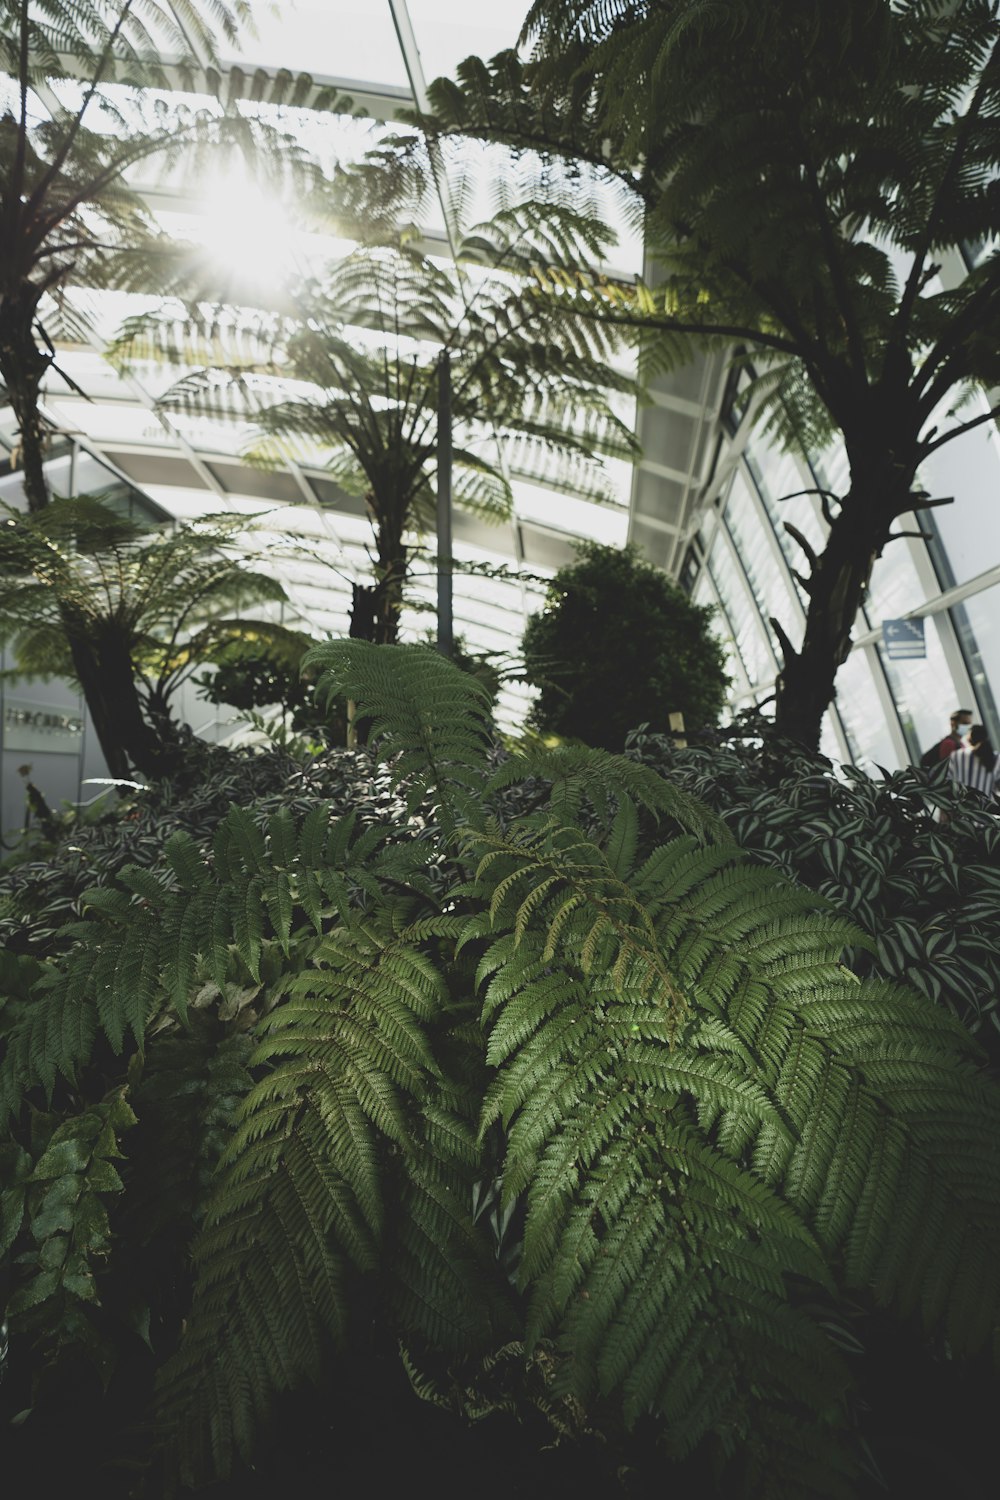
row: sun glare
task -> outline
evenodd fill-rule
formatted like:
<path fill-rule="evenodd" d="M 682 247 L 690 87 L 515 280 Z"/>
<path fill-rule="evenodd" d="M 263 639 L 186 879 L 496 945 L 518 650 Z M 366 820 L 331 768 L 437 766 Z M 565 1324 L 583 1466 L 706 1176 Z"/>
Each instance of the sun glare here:
<path fill-rule="evenodd" d="M 296 271 L 297 233 L 291 221 L 288 205 L 269 195 L 246 175 L 234 173 L 218 177 L 207 183 L 201 195 L 201 220 L 198 233 L 216 269 L 230 276 L 230 292 L 248 296 L 279 293 Z"/>

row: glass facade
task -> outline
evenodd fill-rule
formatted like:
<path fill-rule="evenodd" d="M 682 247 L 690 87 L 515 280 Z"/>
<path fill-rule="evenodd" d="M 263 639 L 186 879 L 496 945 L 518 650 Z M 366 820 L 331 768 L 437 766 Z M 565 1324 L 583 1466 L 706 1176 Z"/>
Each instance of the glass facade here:
<path fill-rule="evenodd" d="M 832 757 L 892 769 L 913 760 L 946 729 L 951 710 L 968 706 L 1000 742 L 995 692 L 1000 666 L 1000 458 L 996 434 L 975 431 L 939 451 L 933 473 L 920 476 L 929 494 L 947 475 L 955 503 L 900 519 L 896 531 L 925 533 L 899 536 L 875 562 L 865 604 L 857 619 L 851 656 L 838 673 L 836 699 L 824 725 L 823 746 Z M 728 421 L 723 460 L 707 483 L 705 516 L 701 520 L 702 549 L 688 557 L 687 575 L 698 598 L 712 596 L 720 611 L 719 633 L 739 653 L 743 686 L 733 685 L 737 707 L 760 700 L 773 691 L 779 660 L 769 617 L 776 617 L 795 645 L 802 636 L 804 594 L 794 574 L 805 566 L 804 552 L 784 523 L 790 522 L 816 551 L 822 547 L 826 528 L 819 496 L 794 492 L 823 488 L 835 495 L 847 482 L 846 459 L 839 444 L 810 463 L 779 450 L 744 420 Z M 926 656 L 918 659 L 889 660 L 882 645 L 882 622 L 910 616 L 924 619 Z"/>

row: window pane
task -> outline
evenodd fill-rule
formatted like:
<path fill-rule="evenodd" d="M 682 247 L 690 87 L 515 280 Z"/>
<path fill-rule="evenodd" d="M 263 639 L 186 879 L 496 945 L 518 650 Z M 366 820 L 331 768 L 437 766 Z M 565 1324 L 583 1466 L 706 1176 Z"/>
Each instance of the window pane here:
<path fill-rule="evenodd" d="M 970 669 L 979 702 L 979 708 L 995 743 L 1000 743 L 1000 725 L 997 721 L 994 693 L 1000 692 L 1000 585 L 967 598 L 961 610 L 955 610 L 956 622 L 965 646 Z"/>
<path fill-rule="evenodd" d="M 407 87 L 407 76 L 387 0 L 282 0 L 281 7 L 255 6 L 256 37 L 245 36 L 239 54 L 241 61 L 271 67 L 284 67 L 318 76 L 357 80 Z"/>
<path fill-rule="evenodd" d="M 746 572 L 759 611 L 764 621 L 774 614 L 794 641 L 797 635 L 801 612 L 774 554 L 772 540 L 765 529 L 771 523 L 760 516 L 742 472 L 737 472 L 730 489 L 725 511 L 725 520 Z"/>
<path fill-rule="evenodd" d="M 774 659 L 764 636 L 761 620 L 749 597 L 747 590 L 723 533 L 719 532 L 709 560 L 709 568 L 734 630 L 738 649 L 752 685 L 773 681 L 775 670 Z"/>
<path fill-rule="evenodd" d="M 960 705 L 960 696 L 947 665 L 942 646 L 938 619 L 931 615 L 925 623 L 926 659 L 889 660 L 879 651 L 904 730 L 915 754 L 919 754 L 947 732 L 950 713 Z"/>
<path fill-rule="evenodd" d="M 836 675 L 836 702 L 848 739 L 855 762 L 869 768 L 872 764 L 894 769 L 898 761 L 866 652 L 854 651 Z"/>
<path fill-rule="evenodd" d="M 954 584 L 964 583 L 1000 562 L 1000 510 L 997 503 L 997 492 L 1000 481 L 1000 437 L 990 423 L 944 446 L 922 467 L 921 478 L 933 496 L 956 496 L 955 504 L 934 508 L 932 513 L 935 526 L 945 551 Z M 967 420 L 976 414 L 976 407 L 970 407 L 960 415 Z"/>
<path fill-rule="evenodd" d="M 438 76 L 454 74 L 457 64 L 472 54 L 488 59 L 501 50 L 513 49 L 529 8 L 529 0 L 490 0 L 489 5 L 456 5 L 455 0 L 407 0 L 407 7 L 417 40 L 424 72 L 428 81 Z"/>

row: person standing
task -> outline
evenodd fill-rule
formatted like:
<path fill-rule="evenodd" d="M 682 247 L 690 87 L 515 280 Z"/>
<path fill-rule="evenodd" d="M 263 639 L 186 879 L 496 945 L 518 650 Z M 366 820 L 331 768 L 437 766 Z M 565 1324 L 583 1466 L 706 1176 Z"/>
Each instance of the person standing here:
<path fill-rule="evenodd" d="M 951 752 L 948 763 L 948 775 L 954 781 L 972 787 L 981 794 L 986 803 L 992 803 L 1000 770 L 1000 757 L 994 749 L 984 726 L 980 724 L 973 724 L 970 730 L 967 744 Z"/>
<path fill-rule="evenodd" d="M 950 717 L 950 733 L 921 755 L 920 765 L 929 770 L 961 748 L 972 726 L 973 715 L 971 710 L 957 709 Z"/>

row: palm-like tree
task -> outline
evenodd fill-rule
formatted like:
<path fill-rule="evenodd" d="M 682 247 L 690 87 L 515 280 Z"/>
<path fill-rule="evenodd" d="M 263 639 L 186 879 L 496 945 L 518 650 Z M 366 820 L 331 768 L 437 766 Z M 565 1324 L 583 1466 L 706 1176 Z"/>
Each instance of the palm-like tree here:
<path fill-rule="evenodd" d="M 211 63 L 219 35 L 233 41 L 250 12 L 246 0 L 187 0 L 179 7 L 153 0 L 58 0 L 40 7 L 28 0 L 0 0 L 0 74 L 6 75 L 8 90 L 0 110 L 0 374 L 17 423 L 28 508 L 36 512 L 49 501 L 43 466 L 45 429 L 39 411 L 41 383 L 55 361 L 54 347 L 44 327 L 44 309 L 73 278 L 107 283 L 122 274 L 131 279 L 140 258 L 161 237 L 141 198 L 127 183 L 128 174 L 147 159 L 189 150 L 219 134 L 219 121 L 206 113 L 170 118 L 145 106 L 138 95 L 112 85 L 163 85 L 162 52 L 178 57 L 180 73 L 189 80 L 198 66 L 192 48 Z"/>
<path fill-rule="evenodd" d="M 234 41 L 251 10 L 246 0 L 49 0 L 0 0 L 0 69 L 8 85 L 0 101 L 0 377 L 15 418 L 24 490 L 29 513 L 40 513 L 50 501 L 44 463 L 47 432 L 41 409 L 42 384 L 57 360 L 55 344 L 59 331 L 75 327 L 75 314 L 66 293 L 72 285 L 115 286 L 158 292 L 192 269 L 178 259 L 133 185 L 137 168 L 155 159 L 159 171 L 219 151 L 238 152 L 255 173 L 286 179 L 288 173 L 310 172 L 303 153 L 287 138 L 239 111 L 235 97 L 199 112 L 151 98 L 148 88 L 169 83 L 160 56 L 173 56 L 172 78 L 207 92 L 217 89 L 216 40 Z M 110 765 L 120 759 L 108 696 L 88 637 L 69 614 L 62 621 L 75 678 L 80 684 Z"/>
<path fill-rule="evenodd" d="M 0 525 L 0 639 L 13 646 L 19 674 L 77 677 L 75 666 L 80 647 L 94 668 L 101 747 L 112 775 L 124 778 L 134 768 L 152 778 L 177 769 L 181 743 L 170 713 L 170 697 L 200 664 L 218 659 L 235 640 L 282 638 L 283 627 L 244 619 L 230 613 L 284 597 L 283 588 L 267 575 L 248 567 L 246 557 L 231 550 L 240 521 L 221 516 L 163 533 L 145 530 L 98 497 L 62 501 L 31 517 L 6 509 L 6 524 Z"/>
<path fill-rule="evenodd" d="M 995 402 L 960 422 L 941 417 L 947 403 L 971 388 L 1000 385 L 1000 277 L 1000 200 L 996 180 L 1000 39 L 996 0 L 930 6 L 918 0 L 779 0 L 766 6 L 683 0 L 535 0 L 524 30 L 535 49 L 526 67 L 512 54 L 462 67 L 459 85 L 442 83 L 431 89 L 440 129 L 501 139 L 584 161 L 622 186 L 644 212 L 648 245 L 662 277 L 655 288 L 616 286 L 595 297 L 593 278 L 577 302 L 581 315 L 602 313 L 635 330 L 652 369 L 682 362 L 697 346 L 742 348 L 768 383 L 765 412 L 784 441 L 808 449 L 842 433 L 851 467 L 847 493 L 822 496 L 828 535 L 819 551 L 803 541 L 806 629 L 798 649 L 774 621 L 785 662 L 778 683 L 777 723 L 782 732 L 814 746 L 873 566 L 900 516 L 934 502 L 920 487 L 919 465 L 945 443 L 998 415 Z M 957 287 L 937 280 L 942 263 L 973 251 L 977 262 Z"/>
<path fill-rule="evenodd" d="M 194 368 L 161 398 L 166 408 L 250 422 L 258 429 L 247 456 L 269 465 L 288 459 L 324 467 L 345 489 L 364 496 L 374 535 L 374 584 L 355 585 L 352 634 L 383 643 L 396 641 L 407 569 L 407 537 L 433 520 L 438 446 L 438 390 L 442 356 L 451 366 L 455 502 L 497 520 L 511 514 L 511 476 L 544 482 L 581 497 L 610 498 L 610 484 L 596 453 L 630 458 L 636 449 L 631 430 L 614 411 L 614 393 L 635 394 L 634 381 L 610 363 L 618 340 L 613 329 L 567 319 L 526 273 L 537 247 L 538 206 L 513 203 L 456 242 L 457 260 L 433 255 L 414 230 L 400 230 L 377 212 L 368 197 L 367 239 L 320 278 L 302 283 L 293 295 L 297 316 L 265 315 L 202 305 L 140 318 L 126 325 L 117 347 L 120 359 L 167 358 Z M 565 206 L 552 208 L 559 221 L 558 237 L 548 228 L 548 252 L 594 242 L 597 231 L 589 216 Z M 373 193 L 386 193 L 385 156 L 366 168 Z M 341 194 L 358 208 L 358 181 Z"/>

